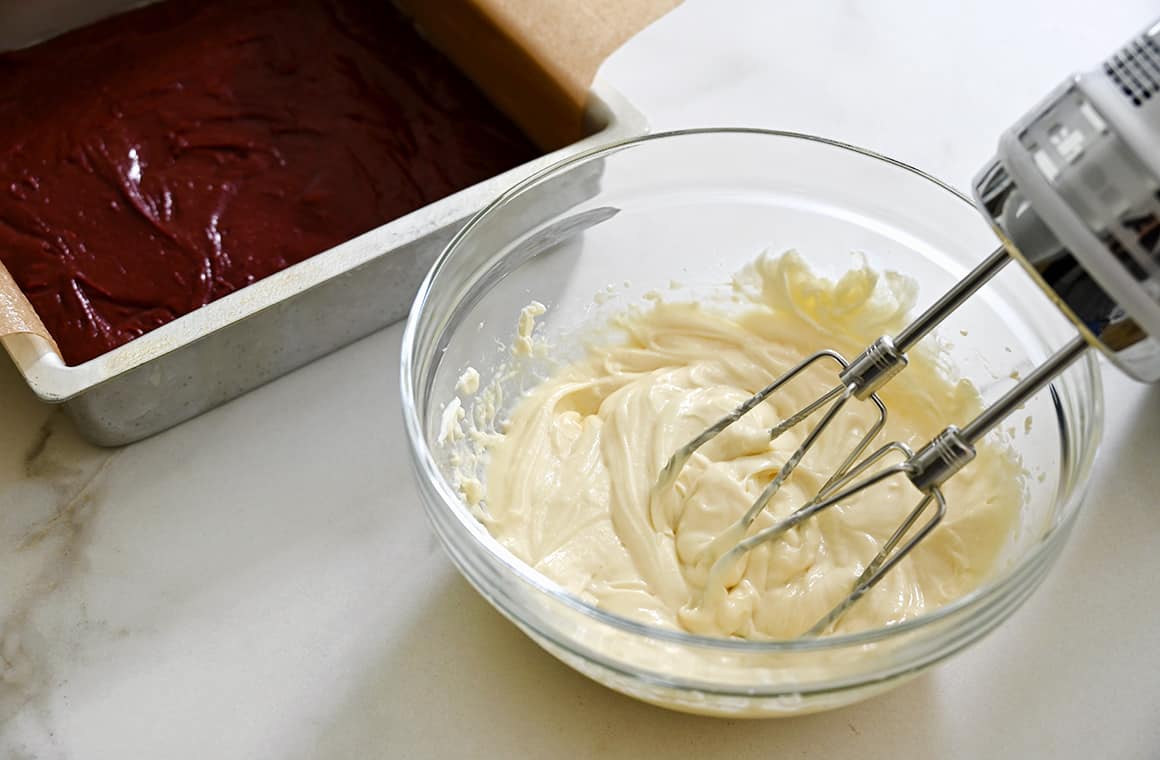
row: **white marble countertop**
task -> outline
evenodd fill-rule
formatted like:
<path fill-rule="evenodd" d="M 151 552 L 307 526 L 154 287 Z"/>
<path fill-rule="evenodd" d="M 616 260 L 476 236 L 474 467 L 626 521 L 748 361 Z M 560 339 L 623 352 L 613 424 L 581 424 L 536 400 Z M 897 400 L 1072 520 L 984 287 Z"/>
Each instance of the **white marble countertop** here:
<path fill-rule="evenodd" d="M 1105 371 L 1109 422 L 1093 496 L 1059 564 L 1032 599 L 998 631 L 941 667 L 884 697 L 829 714 L 767 722 L 729 722 L 689 717 L 637 703 L 589 682 L 540 651 L 482 601 L 456 573 L 426 526 L 406 462 L 396 380 L 401 330 L 397 325 L 168 433 L 114 452 L 79 443 L 67 420 L 33 400 L 7 361 L 0 361 L 0 758 L 269 758 L 653 756 L 792 757 L 1136 757 L 1160 757 L 1160 608 L 1152 581 L 1160 572 L 1160 471 L 1147 445 L 1160 442 L 1160 393 Z M 1099 60 L 1160 11 L 1156 0 L 929 3 L 912 0 L 789 2 L 692 0 L 616 53 L 602 72 L 660 128 L 714 124 L 762 126 L 815 132 L 863 145 L 910 162 L 963 187 L 991 151 L 997 133 L 1070 70 Z"/>

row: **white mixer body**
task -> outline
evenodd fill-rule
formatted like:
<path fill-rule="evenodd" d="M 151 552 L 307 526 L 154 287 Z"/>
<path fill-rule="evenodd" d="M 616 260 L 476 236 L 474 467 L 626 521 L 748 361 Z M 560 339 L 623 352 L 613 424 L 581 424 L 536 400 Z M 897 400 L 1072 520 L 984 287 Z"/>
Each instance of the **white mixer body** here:
<path fill-rule="evenodd" d="M 1001 136 L 996 157 L 975 179 L 974 198 L 1009 248 L 1091 343 L 1104 351 L 1121 369 L 1139 380 L 1160 381 L 1160 62 L 1160 25 L 1158 21 L 1094 70 L 1073 77 Z"/>

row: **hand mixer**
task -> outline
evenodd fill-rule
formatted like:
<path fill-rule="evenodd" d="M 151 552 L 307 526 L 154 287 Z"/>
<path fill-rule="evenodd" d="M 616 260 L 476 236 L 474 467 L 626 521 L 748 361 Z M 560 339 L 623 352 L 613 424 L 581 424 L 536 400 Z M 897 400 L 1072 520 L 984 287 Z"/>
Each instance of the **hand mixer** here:
<path fill-rule="evenodd" d="M 937 527 L 947 508 L 941 486 L 975 457 L 976 442 L 1094 345 L 1135 380 L 1160 381 L 1160 156 L 1160 24 L 1159 20 L 1092 71 L 1073 76 L 1000 137 L 997 155 L 975 178 L 975 202 L 1004 244 L 895 337 L 882 336 L 850 362 L 833 350 L 822 350 L 803 360 L 677 451 L 662 470 L 655 487 L 670 488 L 694 452 L 814 364 L 832 361 L 839 370 L 835 387 L 770 429 L 771 440 L 803 422 L 817 418 L 797 448 L 743 516 L 712 542 L 701 562 L 712 565 L 706 592 L 724 588 L 724 577 L 733 563 L 762 543 L 772 541 L 805 520 L 891 478 L 907 478 L 921 498 L 857 578 L 850 593 L 804 635 L 822 634 Z M 900 442 L 888 443 L 859 460 L 886 423 L 887 409 L 876 392 L 907 365 L 906 353 L 1014 258 L 1077 327 L 1080 334 L 962 428 L 951 424 L 917 452 Z M 851 399 L 873 402 L 879 417 L 812 499 L 778 523 L 748 536 L 748 530 L 830 423 Z"/>

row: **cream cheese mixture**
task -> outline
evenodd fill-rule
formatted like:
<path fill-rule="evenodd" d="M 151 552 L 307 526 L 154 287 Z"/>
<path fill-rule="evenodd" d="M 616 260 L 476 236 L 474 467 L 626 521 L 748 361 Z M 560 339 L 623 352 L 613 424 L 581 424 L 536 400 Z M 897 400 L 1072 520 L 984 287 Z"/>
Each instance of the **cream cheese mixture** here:
<path fill-rule="evenodd" d="M 880 334 L 897 332 L 914 301 L 915 287 L 905 276 L 875 273 L 863 262 L 834 282 L 814 275 L 798 253 L 762 256 L 735 278 L 731 305 L 654 300 L 617 316 L 613 326 L 619 338 L 595 342 L 582 359 L 563 367 L 520 399 L 498 436 L 480 436 L 474 444 L 487 450 L 486 478 L 460 477 L 460 488 L 493 535 L 516 556 L 572 592 L 606 610 L 650 624 L 714 636 L 785 638 L 802 634 L 849 592 L 855 579 L 920 496 L 901 476 L 799 525 L 778 540 L 758 548 L 733 567 L 722 588 L 710 585 L 707 546 L 743 513 L 803 439 L 809 425 L 800 425 L 771 443 L 768 429 L 835 384 L 836 368 L 825 364 L 786 387 L 694 455 L 671 489 L 653 489 L 659 472 L 676 449 L 808 354 L 827 346 L 852 356 Z M 1017 527 L 1023 498 L 1024 468 L 1006 445 L 990 441 L 978 446 L 978 457 L 944 487 L 949 507 L 941 526 L 834 626 L 839 632 L 869 629 L 913 617 L 973 590 L 994 571 L 1000 552 Z M 880 393 L 891 412 L 885 430 L 872 446 L 898 439 L 917 448 L 950 422 L 967 420 L 981 407 L 978 391 L 940 363 L 936 350 L 913 350 L 909 367 Z M 851 401 L 748 532 L 768 526 L 809 500 L 873 420 L 869 404 Z M 514 353 L 528 354 L 531 322 L 545 310 L 537 302 L 522 314 Z M 457 440 L 464 413 L 457 399 L 445 412 L 446 439 Z"/>

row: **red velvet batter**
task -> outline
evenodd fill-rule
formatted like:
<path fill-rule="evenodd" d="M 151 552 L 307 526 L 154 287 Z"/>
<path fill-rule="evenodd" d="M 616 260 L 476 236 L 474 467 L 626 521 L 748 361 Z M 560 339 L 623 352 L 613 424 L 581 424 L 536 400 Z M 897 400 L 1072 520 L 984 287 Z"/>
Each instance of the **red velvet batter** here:
<path fill-rule="evenodd" d="M 385 0 L 171 0 L 102 21 L 26 50 L 0 55 L 0 257 L 31 301 L 70 364 L 81 363 L 235 290 L 392 219 L 532 158 L 538 152 L 453 66 L 426 44 Z"/>

